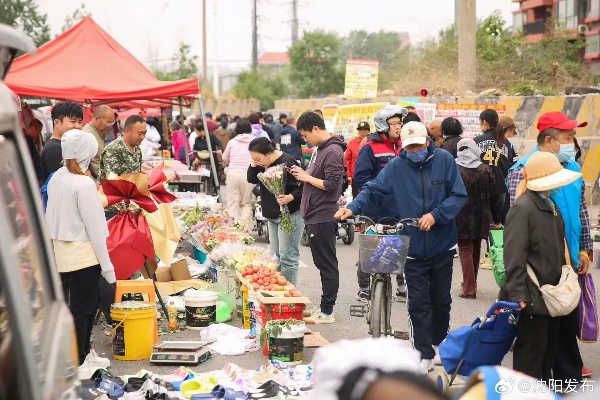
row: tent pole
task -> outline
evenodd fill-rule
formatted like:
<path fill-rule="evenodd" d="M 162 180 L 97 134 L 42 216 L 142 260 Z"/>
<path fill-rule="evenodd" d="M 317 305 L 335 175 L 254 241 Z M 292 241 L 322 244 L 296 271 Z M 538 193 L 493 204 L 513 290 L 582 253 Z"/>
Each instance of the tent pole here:
<path fill-rule="evenodd" d="M 219 180 L 217 173 L 215 161 L 214 156 L 212 149 L 213 149 L 211 142 L 210 136 L 207 125 L 206 120 L 202 98 L 200 93 L 197 98 L 198 98 L 199 106 L 201 114 L 205 132 L 207 143 L 209 150 L 210 159 L 211 167 L 211 174 L 213 178 L 215 190 L 217 191 L 218 201 L 222 201 L 220 185 Z"/>

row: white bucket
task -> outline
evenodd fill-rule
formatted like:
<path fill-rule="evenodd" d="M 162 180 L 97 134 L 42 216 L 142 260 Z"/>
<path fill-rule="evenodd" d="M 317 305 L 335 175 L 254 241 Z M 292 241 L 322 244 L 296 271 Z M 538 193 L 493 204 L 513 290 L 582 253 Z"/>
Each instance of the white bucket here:
<path fill-rule="evenodd" d="M 186 324 L 188 329 L 201 330 L 216 322 L 216 307 L 218 295 L 217 293 L 209 291 L 200 291 L 193 289 L 188 289 L 184 294 L 184 298 L 186 314 Z"/>
<path fill-rule="evenodd" d="M 278 361 L 285 365 L 294 365 L 301 364 L 303 360 L 304 340 L 304 336 L 306 329 L 306 325 L 304 323 L 297 325 L 292 325 L 290 329 L 283 327 L 281 332 L 276 338 L 272 337 L 269 338 L 269 359 Z"/>

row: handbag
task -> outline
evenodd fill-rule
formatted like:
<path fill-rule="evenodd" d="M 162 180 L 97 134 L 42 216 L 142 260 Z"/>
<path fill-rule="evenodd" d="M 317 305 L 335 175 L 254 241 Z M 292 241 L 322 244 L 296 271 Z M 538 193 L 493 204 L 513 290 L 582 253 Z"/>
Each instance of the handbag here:
<path fill-rule="evenodd" d="M 569 314 L 578 306 L 581 296 L 581 289 L 578 280 L 578 275 L 570 265 L 571 265 L 568 247 L 565 240 L 565 254 L 567 265 L 563 265 L 560 280 L 556 286 L 547 284 L 540 287 L 539 281 L 531 267 L 527 265 L 527 273 L 531 280 L 541 293 L 550 316 L 555 317 L 564 316 Z"/>
<path fill-rule="evenodd" d="M 581 342 L 597 342 L 598 338 L 598 313 L 595 288 L 594 282 L 591 273 L 584 276 L 579 276 L 579 282 L 582 293 L 579 304 L 579 324 L 578 337 Z"/>

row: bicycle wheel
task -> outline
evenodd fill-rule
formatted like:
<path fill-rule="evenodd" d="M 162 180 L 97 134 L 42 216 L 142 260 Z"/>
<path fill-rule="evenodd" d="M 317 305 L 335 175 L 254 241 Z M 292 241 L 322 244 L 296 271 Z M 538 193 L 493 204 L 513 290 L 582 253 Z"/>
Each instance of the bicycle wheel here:
<path fill-rule="evenodd" d="M 377 338 L 380 337 L 382 332 L 386 333 L 385 332 L 386 327 L 381 324 L 385 322 L 385 308 L 384 304 L 385 300 L 384 295 L 384 282 L 381 280 L 376 280 L 374 286 L 373 291 L 373 295 L 371 303 L 371 317 L 370 326 L 372 333 L 371 333 L 373 338 Z"/>

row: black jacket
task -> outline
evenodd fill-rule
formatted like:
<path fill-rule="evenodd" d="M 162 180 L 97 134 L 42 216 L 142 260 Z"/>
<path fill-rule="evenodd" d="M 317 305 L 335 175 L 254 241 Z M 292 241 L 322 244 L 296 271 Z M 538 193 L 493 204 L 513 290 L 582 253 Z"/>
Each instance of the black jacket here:
<path fill-rule="evenodd" d="M 444 137 L 444 142 L 442 143 L 441 148 L 447 151 L 451 154 L 452 154 L 454 158 L 457 158 L 457 146 L 458 142 L 462 139 L 460 136 L 452 135 L 454 136 L 449 136 L 445 138 Z"/>
<path fill-rule="evenodd" d="M 500 292 L 499 298 L 506 301 L 517 302 L 523 301 L 527 303 L 523 313 L 529 315 L 549 315 L 548 311 L 540 292 L 527 275 L 527 265 L 531 266 L 541 286 L 545 284 L 555 285 L 559 282 L 565 260 L 565 250 L 564 221 L 557 206 L 554 211 L 548 202 L 537 193 L 528 190 L 520 196 L 508 212 L 504 236 L 504 260 L 506 275 L 506 281 Z"/>
<path fill-rule="evenodd" d="M 505 138 L 501 149 L 496 139 L 495 131 L 491 129 L 473 139 L 481 150 L 481 161 L 487 165 L 491 166 L 494 171 L 496 178 L 496 185 L 499 193 L 507 193 L 508 191 L 505 183 L 508 171 L 517 160 L 517 155 L 512 144 Z"/>
<path fill-rule="evenodd" d="M 258 174 L 266 170 L 261 167 L 255 167 L 249 166 L 247 173 L 247 181 L 252 184 L 259 184 L 262 210 L 264 217 L 271 219 L 277 219 L 281 216 L 280 207 L 273 193 L 268 190 L 258 178 Z M 294 213 L 299 210 L 301 201 L 303 188 L 301 183 L 290 173 L 286 169 L 284 173 L 285 179 L 285 194 L 290 194 L 294 197 L 293 201 L 287 204 L 290 213 Z M 284 152 L 280 157 L 271 164 L 271 167 L 278 165 L 283 164 L 287 167 L 292 167 L 298 165 L 294 159 Z"/>
<path fill-rule="evenodd" d="M 283 127 L 280 133 L 280 141 L 279 141 L 281 150 L 291 156 L 296 160 L 302 160 L 302 145 L 306 144 L 305 140 L 301 135 L 294 127 L 288 125 Z"/>

